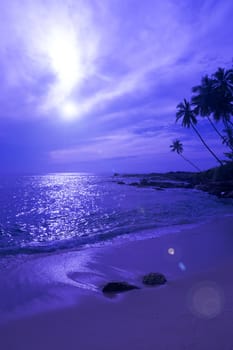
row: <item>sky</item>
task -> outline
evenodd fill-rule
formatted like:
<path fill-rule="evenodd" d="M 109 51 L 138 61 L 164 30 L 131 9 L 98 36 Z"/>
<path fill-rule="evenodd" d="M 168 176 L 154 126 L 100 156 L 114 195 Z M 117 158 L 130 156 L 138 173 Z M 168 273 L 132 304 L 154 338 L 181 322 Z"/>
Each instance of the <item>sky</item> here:
<path fill-rule="evenodd" d="M 0 77 L 1 81 L 0 106 L 0 173 L 39 173 L 67 171 L 110 173 L 115 172 L 160 172 L 180 170 L 193 170 L 178 155 L 171 152 L 169 146 L 178 137 L 184 145 L 184 155 L 191 160 L 203 170 L 216 165 L 215 161 L 191 130 L 187 130 L 175 123 L 176 105 L 185 98 L 190 99 L 192 86 L 197 85 L 204 74 L 212 74 L 219 66 L 230 67 L 232 63 L 233 11 L 233 2 L 229 0 L 87 0 L 13 0 L 0 2 Z M 198 128 L 215 152 L 221 157 L 224 150 L 220 141 L 204 119 L 198 123 Z"/>

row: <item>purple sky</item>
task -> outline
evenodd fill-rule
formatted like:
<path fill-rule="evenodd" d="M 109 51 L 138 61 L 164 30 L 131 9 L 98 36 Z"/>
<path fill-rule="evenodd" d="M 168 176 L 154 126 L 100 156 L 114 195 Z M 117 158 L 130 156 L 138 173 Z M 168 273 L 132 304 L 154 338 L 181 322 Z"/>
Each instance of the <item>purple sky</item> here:
<path fill-rule="evenodd" d="M 108 172 L 141 172 L 192 169 L 177 155 L 170 152 L 169 145 L 177 137 L 184 143 L 184 154 L 204 170 L 216 164 L 209 153 L 205 150 L 191 130 L 186 130 L 175 124 L 176 105 L 185 97 L 189 98 L 191 87 L 199 83 L 201 75 L 215 71 L 218 66 L 230 67 L 232 61 L 233 13 L 233 2 L 229 0 L 144 0 L 13 0 L 0 2 L 0 30 L 1 34 L 0 59 L 1 92 L 0 131 L 1 172 L 89 171 Z M 218 154 L 222 155 L 221 143 L 203 120 L 199 125 L 200 130 L 208 139 L 209 143 Z"/>

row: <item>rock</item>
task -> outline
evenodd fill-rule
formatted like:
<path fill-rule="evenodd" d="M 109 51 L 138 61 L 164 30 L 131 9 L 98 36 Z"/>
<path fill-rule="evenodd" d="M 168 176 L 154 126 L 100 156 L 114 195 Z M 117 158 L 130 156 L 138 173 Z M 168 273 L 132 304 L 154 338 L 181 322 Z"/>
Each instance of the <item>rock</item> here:
<path fill-rule="evenodd" d="M 229 181 L 221 182 L 223 181 L 213 182 L 214 181 L 204 184 L 200 184 L 194 187 L 196 188 L 196 189 L 204 191 L 217 196 L 219 197 L 228 198 L 232 198 L 233 188 L 233 181 Z"/>
<path fill-rule="evenodd" d="M 167 281 L 164 275 L 160 273 L 149 273 L 143 277 L 143 283 L 147 285 L 161 285 L 166 283 Z"/>
<path fill-rule="evenodd" d="M 160 191 L 164 191 L 164 188 L 159 187 L 155 187 L 154 189 Z"/>
<path fill-rule="evenodd" d="M 126 182 L 120 181 L 118 181 L 117 184 L 124 185 L 125 183 Z"/>
<path fill-rule="evenodd" d="M 103 293 L 118 293 L 127 291 L 135 289 L 139 289 L 140 288 L 134 285 L 129 284 L 126 282 L 109 282 L 102 288 Z"/>
<path fill-rule="evenodd" d="M 138 183 L 135 182 L 128 184 L 132 186 L 143 187 L 141 188 L 148 187 L 158 188 L 161 190 L 169 188 L 193 188 L 193 185 L 189 183 L 182 182 L 178 182 L 172 181 L 174 182 L 164 181 L 148 181 L 147 179 L 143 179 Z"/>
<path fill-rule="evenodd" d="M 146 179 L 144 178 L 140 180 L 140 185 L 147 186 L 149 183 L 150 182 Z"/>

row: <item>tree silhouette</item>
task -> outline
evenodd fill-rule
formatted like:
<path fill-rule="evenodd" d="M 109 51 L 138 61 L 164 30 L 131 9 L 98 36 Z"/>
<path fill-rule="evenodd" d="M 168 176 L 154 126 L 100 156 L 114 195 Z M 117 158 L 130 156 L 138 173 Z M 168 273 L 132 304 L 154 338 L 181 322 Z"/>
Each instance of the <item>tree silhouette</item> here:
<path fill-rule="evenodd" d="M 206 75 L 206 76 L 203 77 L 201 81 L 201 85 L 194 86 L 191 91 L 195 93 L 196 94 L 192 96 L 192 104 L 194 107 L 194 111 L 196 115 L 199 115 L 207 118 L 211 126 L 221 139 L 224 141 L 224 137 L 219 131 L 212 120 L 211 121 L 212 107 L 214 102 L 213 102 L 215 98 L 215 93 L 213 80 Z"/>
<path fill-rule="evenodd" d="M 172 152 L 176 152 L 179 155 L 192 166 L 198 171 L 202 171 L 199 168 L 182 154 L 183 152 L 183 145 L 179 139 L 175 139 L 177 140 L 174 140 L 172 144 L 170 146 Z"/>
<path fill-rule="evenodd" d="M 197 124 L 196 114 L 194 109 L 192 109 L 190 102 L 188 102 L 185 98 L 183 102 L 182 102 L 177 105 L 176 120 L 177 121 L 181 119 L 182 121 L 181 123 L 183 127 L 189 128 L 191 127 L 197 135 L 203 144 L 220 165 L 223 165 L 223 163 L 216 155 L 207 144 L 199 132 L 195 125 Z"/>

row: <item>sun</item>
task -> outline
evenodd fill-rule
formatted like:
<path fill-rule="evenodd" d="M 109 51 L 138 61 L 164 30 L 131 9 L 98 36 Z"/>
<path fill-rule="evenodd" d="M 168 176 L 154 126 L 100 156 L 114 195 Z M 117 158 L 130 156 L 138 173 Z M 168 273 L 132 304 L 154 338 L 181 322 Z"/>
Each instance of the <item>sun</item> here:
<path fill-rule="evenodd" d="M 68 101 L 63 104 L 61 108 L 61 113 L 63 118 L 69 120 L 76 118 L 78 114 L 78 109 L 77 104 L 71 101 Z"/>

